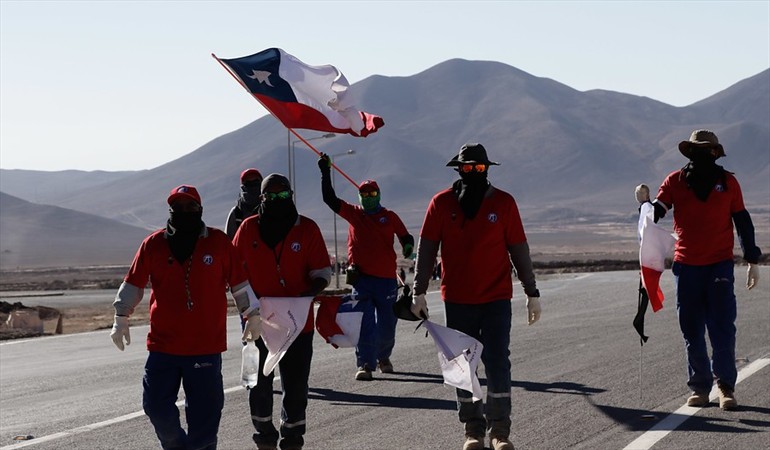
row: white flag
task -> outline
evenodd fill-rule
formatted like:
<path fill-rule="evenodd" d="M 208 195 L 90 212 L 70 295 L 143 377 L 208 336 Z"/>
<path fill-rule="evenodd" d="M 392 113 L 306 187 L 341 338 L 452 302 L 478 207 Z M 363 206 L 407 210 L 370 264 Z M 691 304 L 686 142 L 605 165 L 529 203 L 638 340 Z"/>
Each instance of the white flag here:
<path fill-rule="evenodd" d="M 262 323 L 261 336 L 268 350 L 268 353 L 262 373 L 267 376 L 272 372 L 288 349 L 305 326 L 309 310 L 313 297 L 260 297 Z"/>
<path fill-rule="evenodd" d="M 474 402 L 482 399 L 482 391 L 476 372 L 484 346 L 477 340 L 459 331 L 425 320 L 424 323 L 437 348 L 439 361 L 445 384 L 467 391 L 472 393 Z"/>
<path fill-rule="evenodd" d="M 640 242 L 640 250 L 639 254 L 642 283 L 648 295 L 650 304 L 655 313 L 663 307 L 664 295 L 660 287 L 660 279 L 665 269 L 665 260 L 671 253 L 677 238 L 654 222 L 654 206 L 648 202 L 641 205 L 638 227 L 638 231 Z"/>

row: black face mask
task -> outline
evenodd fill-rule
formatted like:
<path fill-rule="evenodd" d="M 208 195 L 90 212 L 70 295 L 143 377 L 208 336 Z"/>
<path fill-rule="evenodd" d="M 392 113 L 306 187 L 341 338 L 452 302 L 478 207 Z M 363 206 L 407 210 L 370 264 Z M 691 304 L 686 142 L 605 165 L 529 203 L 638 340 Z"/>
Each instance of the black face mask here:
<path fill-rule="evenodd" d="M 294 225 L 298 217 L 298 213 L 292 199 L 275 199 L 277 200 L 268 201 L 261 203 L 259 207 L 260 221 L 260 232 L 262 239 L 270 248 L 274 248 L 279 242 L 283 240 Z"/>
<path fill-rule="evenodd" d="M 473 219 L 477 213 L 480 207 L 489 185 L 487 178 L 487 172 L 480 173 L 478 172 L 473 172 L 469 173 L 460 173 L 461 179 L 456 181 L 453 185 L 453 190 L 458 199 L 461 208 L 464 214 L 467 219 Z"/>
<path fill-rule="evenodd" d="M 688 186 L 693 190 L 697 198 L 704 202 L 707 201 L 709 195 L 718 181 L 724 176 L 724 169 L 720 166 L 716 164 L 716 158 L 710 154 L 710 150 L 697 151 L 691 156 L 690 161 L 683 169 Z"/>
<path fill-rule="evenodd" d="M 168 241 L 173 255 L 178 262 L 183 263 L 192 255 L 203 225 L 202 218 L 202 211 L 190 212 L 173 211 L 172 209 L 167 225 L 167 229 Z"/>
<path fill-rule="evenodd" d="M 259 207 L 260 201 L 260 188 L 259 184 L 253 185 L 249 183 L 241 185 L 241 190 L 238 201 L 238 206 L 242 213 L 244 218 L 252 215 L 256 213 L 256 209 Z"/>

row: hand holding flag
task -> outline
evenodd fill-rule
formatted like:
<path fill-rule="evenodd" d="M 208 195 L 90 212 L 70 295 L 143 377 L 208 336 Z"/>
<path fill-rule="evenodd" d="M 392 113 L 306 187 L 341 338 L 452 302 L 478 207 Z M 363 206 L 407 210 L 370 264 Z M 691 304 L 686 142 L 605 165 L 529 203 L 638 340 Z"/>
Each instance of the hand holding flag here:
<path fill-rule="evenodd" d="M 268 354 L 263 369 L 263 373 L 266 377 L 271 373 L 294 341 L 301 332 L 306 322 L 313 297 L 262 297 L 260 300 L 262 321 L 261 336 L 268 350 Z"/>
<path fill-rule="evenodd" d="M 459 331 L 425 320 L 423 323 L 433 339 L 438 351 L 438 356 L 444 383 L 457 388 L 471 392 L 474 401 L 482 400 L 482 392 L 476 371 L 483 351 L 483 345 L 477 340 Z"/>

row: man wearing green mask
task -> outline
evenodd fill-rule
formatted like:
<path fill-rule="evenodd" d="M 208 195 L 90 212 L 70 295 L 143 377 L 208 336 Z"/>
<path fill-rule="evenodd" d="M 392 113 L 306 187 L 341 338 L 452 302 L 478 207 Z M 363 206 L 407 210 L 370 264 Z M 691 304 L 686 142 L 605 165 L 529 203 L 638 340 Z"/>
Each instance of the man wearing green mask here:
<path fill-rule="evenodd" d="M 359 206 L 348 203 L 338 198 L 331 183 L 331 162 L 328 155 L 322 153 L 317 163 L 320 169 L 323 201 L 337 214 L 349 223 L 348 238 L 348 260 L 358 273 L 358 279 L 353 282 L 353 297 L 359 301 L 358 308 L 364 312 L 359 340 L 356 350 L 357 368 L 355 380 L 373 380 L 372 371 L 377 367 L 384 373 L 394 372 L 390 357 L 395 344 L 395 331 L 397 319 L 392 309 L 397 297 L 396 260 L 392 236 L 397 237 L 402 247 L 402 255 L 407 258 L 412 254 L 414 240 L 397 214 L 381 206 L 381 194 L 377 182 L 368 179 L 359 185 Z"/>

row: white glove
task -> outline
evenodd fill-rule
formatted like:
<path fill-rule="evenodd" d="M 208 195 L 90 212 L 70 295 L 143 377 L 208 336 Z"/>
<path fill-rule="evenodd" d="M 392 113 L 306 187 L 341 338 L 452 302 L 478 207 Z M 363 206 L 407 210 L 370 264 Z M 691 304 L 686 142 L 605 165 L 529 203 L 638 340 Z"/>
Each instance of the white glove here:
<path fill-rule="evenodd" d="M 261 332 L 261 315 L 256 314 L 247 318 L 244 329 L 242 337 L 242 341 L 254 341 L 260 338 Z"/>
<path fill-rule="evenodd" d="M 759 272 L 758 265 L 750 263 L 749 262 L 747 272 L 747 287 L 749 290 L 756 286 L 759 280 Z"/>
<path fill-rule="evenodd" d="M 635 196 L 638 203 L 644 203 L 650 200 L 649 193 L 649 187 L 644 184 L 639 184 L 635 189 Z"/>
<path fill-rule="evenodd" d="M 527 319 L 528 325 L 532 325 L 539 320 L 541 313 L 541 308 L 540 301 L 538 297 L 527 297 L 526 305 L 528 314 Z"/>
<path fill-rule="evenodd" d="M 412 300 L 412 304 L 410 307 L 411 312 L 416 316 L 423 319 L 428 319 L 429 316 L 428 311 L 427 303 L 424 293 L 419 295 L 414 295 Z"/>
<path fill-rule="evenodd" d="M 124 338 L 125 340 L 125 345 L 130 345 L 131 341 L 129 327 L 129 318 L 126 316 L 116 316 L 114 318 L 114 322 L 110 336 L 117 348 L 122 351 L 124 350 Z"/>

